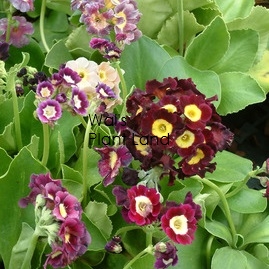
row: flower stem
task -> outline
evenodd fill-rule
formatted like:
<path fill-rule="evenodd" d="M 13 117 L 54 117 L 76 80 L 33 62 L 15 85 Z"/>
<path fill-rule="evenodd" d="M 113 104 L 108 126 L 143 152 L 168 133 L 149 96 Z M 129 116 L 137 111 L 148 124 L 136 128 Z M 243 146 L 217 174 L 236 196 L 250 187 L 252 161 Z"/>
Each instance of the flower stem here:
<path fill-rule="evenodd" d="M 46 0 L 42 0 L 42 2 L 40 14 L 40 32 L 41 40 L 43 44 L 46 51 L 47 52 L 49 52 L 50 49 L 46 41 L 44 30 L 44 23 L 46 7 Z"/>
<path fill-rule="evenodd" d="M 143 250 L 139 253 L 131 260 L 125 265 L 123 269 L 127 269 L 131 268 L 132 264 L 133 264 L 140 258 L 145 254 L 148 253 L 152 253 L 153 249 L 153 247 L 154 246 L 150 245 L 145 249 Z"/>
<path fill-rule="evenodd" d="M 82 163 L 83 169 L 82 173 L 83 179 L 83 189 L 82 198 L 83 206 L 85 207 L 87 204 L 88 183 L 87 178 L 87 174 L 88 154 L 87 155 L 88 151 L 89 135 L 89 134 L 91 130 L 91 122 L 89 118 L 88 119 L 87 125 L 86 127 L 84 139 L 83 146 L 83 153 L 82 151 L 83 157 Z"/>
<path fill-rule="evenodd" d="M 126 83 L 124 78 L 123 73 L 121 69 L 118 61 L 115 62 L 115 63 L 117 71 L 119 75 L 121 84 L 122 92 L 122 97 L 123 101 L 125 101 L 127 94 L 127 88 Z"/>
<path fill-rule="evenodd" d="M 183 4 L 183 0 L 177 0 L 177 4 L 178 18 L 179 18 L 178 23 L 178 27 L 179 45 L 179 52 L 182 57 L 184 54 L 184 15 Z"/>
<path fill-rule="evenodd" d="M 211 249 L 214 238 L 214 235 L 211 235 L 208 240 L 207 242 L 206 249 L 206 256 L 207 268 L 209 269 L 211 268 L 210 263 L 211 265 Z"/>
<path fill-rule="evenodd" d="M 49 147 L 50 149 L 49 141 L 50 131 L 49 133 L 49 128 L 48 124 L 43 124 L 43 152 L 42 161 L 41 161 L 44 166 L 48 165 L 47 164 L 48 159 L 49 155 Z"/>
<path fill-rule="evenodd" d="M 10 5 L 9 11 L 7 15 L 7 19 L 8 23 L 7 22 L 6 36 L 5 40 L 8 44 L 10 40 L 11 29 L 12 19 L 13 7 L 14 6 Z"/>
<path fill-rule="evenodd" d="M 31 268 L 31 262 L 33 254 L 35 250 L 39 235 L 39 232 L 36 230 L 35 230 L 32 236 L 30 244 L 28 247 L 26 254 L 24 258 L 23 265 L 22 263 L 21 269 L 27 269 Z"/>
<path fill-rule="evenodd" d="M 12 95 L 12 101 L 14 117 L 15 132 L 15 136 L 17 145 L 18 152 L 23 146 L 22 142 L 21 129 L 20 118 L 18 104 L 18 98 L 16 93 L 15 82 L 16 71 L 14 69 L 11 73 L 10 71 L 7 78 L 7 84 L 6 86 L 8 91 L 10 91 Z"/>
<path fill-rule="evenodd" d="M 230 209 L 226 198 L 224 194 L 218 186 L 211 181 L 205 178 L 196 177 L 192 177 L 195 178 L 211 188 L 215 191 L 216 191 L 219 196 L 221 201 L 222 201 L 224 213 L 228 222 L 232 236 L 233 242 L 233 247 L 235 247 L 236 241 L 236 234 L 237 234 L 234 223 L 232 218 Z"/>

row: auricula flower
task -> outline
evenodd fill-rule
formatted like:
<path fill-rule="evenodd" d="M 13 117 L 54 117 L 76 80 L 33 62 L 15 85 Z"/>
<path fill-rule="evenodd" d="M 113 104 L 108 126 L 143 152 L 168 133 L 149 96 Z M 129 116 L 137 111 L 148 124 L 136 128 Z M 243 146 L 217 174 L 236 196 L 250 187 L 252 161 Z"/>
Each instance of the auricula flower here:
<path fill-rule="evenodd" d="M 156 259 L 155 263 L 154 265 L 156 269 L 165 269 L 169 267 L 171 265 L 173 266 L 177 264 L 178 261 L 177 250 L 175 246 L 171 241 L 165 243 L 163 242 L 158 242 L 154 247 L 154 255 Z"/>
<path fill-rule="evenodd" d="M 10 0 L 10 1 L 14 8 L 22 12 L 26 12 L 34 10 L 34 0 Z"/>
<path fill-rule="evenodd" d="M 42 81 L 42 82 L 38 84 L 36 89 L 36 93 L 38 97 L 46 99 L 52 96 L 52 95 L 54 91 L 54 86 L 48 81 Z"/>
<path fill-rule="evenodd" d="M 70 103 L 73 109 L 77 114 L 85 116 L 86 114 L 87 116 L 87 110 L 89 105 L 89 101 L 88 101 L 86 93 L 84 91 L 80 91 L 77 87 L 73 87 L 75 88 L 72 88 L 72 97 Z"/>
<path fill-rule="evenodd" d="M 47 99 L 49 100 L 45 100 L 39 103 L 36 111 L 39 119 L 42 123 L 50 123 L 52 124 L 62 117 L 62 109 L 60 105 L 60 103 L 55 100 L 51 99 Z"/>
<path fill-rule="evenodd" d="M 25 19 L 25 17 L 21 16 L 13 16 L 12 18 L 10 32 L 10 37 L 8 43 L 11 44 L 16 47 L 22 47 L 28 44 L 29 42 L 29 36 L 33 34 L 34 33 L 34 29 L 32 24 Z M 7 18 L 3 18 L 1 19 L 0 20 L 0 33 L 2 33 L 0 36 L 0 41 L 4 42 L 6 41 L 6 37 L 8 21 Z"/>

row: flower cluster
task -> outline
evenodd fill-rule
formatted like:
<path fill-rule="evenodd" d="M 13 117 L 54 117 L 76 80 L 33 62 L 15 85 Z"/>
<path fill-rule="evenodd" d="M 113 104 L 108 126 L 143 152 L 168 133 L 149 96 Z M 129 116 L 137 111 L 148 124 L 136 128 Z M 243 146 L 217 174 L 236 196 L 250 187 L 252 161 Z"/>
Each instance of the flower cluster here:
<path fill-rule="evenodd" d="M 49 173 L 46 174 L 32 175 L 30 185 L 31 191 L 29 195 L 18 202 L 21 207 L 26 207 L 30 202 L 36 206 L 36 219 L 38 219 L 36 225 L 41 237 L 45 235 L 48 237 L 48 242 L 52 248 L 52 252 L 48 256 L 43 268 L 46 268 L 48 264 L 56 268 L 65 267 L 78 257 L 85 253 L 91 241 L 91 238 L 84 224 L 81 220 L 82 211 L 81 206 L 76 197 L 72 195 L 61 185 L 61 181 L 52 179 Z"/>
<path fill-rule="evenodd" d="M 0 19 L 0 41 L 3 42 L 7 41 L 7 36 L 8 24 L 10 23 L 10 30 L 9 36 L 8 43 L 11 44 L 16 47 L 22 47 L 28 44 L 29 42 L 29 36 L 30 36 L 34 33 L 34 29 L 32 23 L 28 22 L 25 17 L 21 16 L 13 16 L 11 22 L 10 22 L 9 22 L 7 18 L 4 18 Z M 24 3 L 26 1 L 19 1 Z"/>
<path fill-rule="evenodd" d="M 141 14 L 138 11 L 136 2 L 133 0 L 96 0 L 92 1 L 86 0 L 71 0 L 71 6 L 73 10 L 79 10 L 81 13 L 80 21 L 86 25 L 86 29 L 90 34 L 94 34 L 98 36 L 108 36 L 113 31 L 114 31 L 117 44 L 121 45 L 128 44 L 137 40 L 141 35 L 141 31 L 137 27 L 137 23 L 139 22 Z"/>
<path fill-rule="evenodd" d="M 156 166 L 162 166 L 164 170 L 164 174 L 168 174 L 170 178 L 170 183 L 173 184 L 175 177 L 182 178 L 186 176 L 198 175 L 203 177 L 207 171 L 212 172 L 215 168 L 215 164 L 211 162 L 217 151 L 221 151 L 227 147 L 232 142 L 233 136 L 231 132 L 221 123 L 221 118 L 216 112 L 213 102 L 217 97 L 213 97 L 208 99 L 201 93 L 197 89 L 191 79 L 180 79 L 168 77 L 161 82 L 154 80 L 146 82 L 146 92 L 137 88 L 128 99 L 126 105 L 130 116 L 126 118 L 126 124 L 125 128 L 120 128 L 120 133 L 125 137 L 126 145 L 134 157 L 141 162 L 141 169 L 148 170 Z"/>
<path fill-rule="evenodd" d="M 115 68 L 113 68 L 109 62 L 101 62 L 99 65 L 93 61 L 90 61 L 83 57 L 77 58 L 79 59 L 69 61 L 61 67 L 57 73 L 52 74 L 51 78 L 44 80 L 38 82 L 36 89 L 37 108 L 36 112 L 39 119 L 42 123 L 46 123 L 52 125 L 59 119 L 61 118 L 63 109 L 69 111 L 74 114 L 85 116 L 89 113 L 90 106 L 92 110 L 91 112 L 100 113 L 109 112 L 113 110 L 114 106 L 121 103 L 119 84 L 120 80 L 117 72 Z"/>

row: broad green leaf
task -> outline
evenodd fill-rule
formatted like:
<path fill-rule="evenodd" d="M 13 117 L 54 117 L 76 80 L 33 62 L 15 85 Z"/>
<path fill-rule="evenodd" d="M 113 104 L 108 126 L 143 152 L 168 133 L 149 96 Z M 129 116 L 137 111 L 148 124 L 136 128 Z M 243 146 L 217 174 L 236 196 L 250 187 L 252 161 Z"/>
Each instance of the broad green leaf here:
<path fill-rule="evenodd" d="M 10 258 L 9 268 L 16 269 L 20 269 L 25 257 L 27 251 L 31 242 L 32 236 L 34 232 L 33 228 L 28 225 L 28 224 L 23 222 L 22 225 L 22 230 L 19 238 L 17 242 L 12 249 L 11 260 Z"/>
<path fill-rule="evenodd" d="M 45 61 L 45 65 L 50 68 L 53 68 L 57 70 L 59 69 L 60 65 L 68 61 L 73 59 L 72 56 L 65 45 L 65 43 L 63 40 L 59 40 L 58 42 L 53 45 L 53 46 L 46 56 Z"/>
<path fill-rule="evenodd" d="M 138 9 L 142 14 L 141 18 L 139 22 L 138 27 L 143 33 L 143 34 L 148 36 L 152 38 L 156 38 L 159 31 L 163 25 L 164 21 L 171 16 L 172 12 L 173 12 L 172 8 L 168 2 L 167 0 L 137 0 Z"/>
<path fill-rule="evenodd" d="M 249 73 L 253 78 L 257 80 L 260 85 L 265 91 L 267 94 L 269 91 L 269 68 L 268 64 L 269 60 L 269 50 L 266 50 L 263 55 L 260 62 L 259 62 L 254 66 L 250 69 Z"/>
<path fill-rule="evenodd" d="M 152 79 L 156 79 L 157 75 L 166 61 L 170 59 L 169 54 L 154 41 L 144 36 L 129 46 L 126 46 L 122 54 L 121 59 L 121 67 L 125 72 L 124 77 L 126 81 L 127 87 L 129 90 L 134 85 L 139 88 L 144 89 L 146 81 Z"/>
<path fill-rule="evenodd" d="M 189 10 L 191 11 L 198 8 L 202 7 L 206 7 L 212 4 L 212 0 L 183 0 L 183 9 L 185 10 Z M 169 0 L 165 0 L 169 2 L 174 12 L 175 11 L 177 10 L 177 2 L 179 1 Z"/>
<path fill-rule="evenodd" d="M 178 13 L 177 13 L 171 17 L 167 20 L 160 30 L 158 34 L 157 40 L 160 44 L 164 44 L 172 47 L 177 50 L 178 48 L 179 50 L 179 28 L 178 30 L 179 18 Z M 188 11 L 184 11 L 184 42 L 185 46 L 189 46 L 188 45 L 198 32 L 201 32 L 204 28 L 202 25 L 198 24 L 196 20 L 194 15 Z"/>
<path fill-rule="evenodd" d="M 94 201 L 93 202 L 89 202 L 84 211 L 89 220 L 98 228 L 107 239 L 111 236 L 111 233 L 113 228 L 112 223 L 108 216 L 107 215 L 107 204 L 103 203 L 99 203 Z"/>
<path fill-rule="evenodd" d="M 12 160 L 12 159 L 3 148 L 0 148 L 0 158 L 1 162 L 0 169 L 0 176 L 2 175 L 7 171 L 10 164 Z"/>
<path fill-rule="evenodd" d="M 258 48 L 259 41 L 259 37 L 257 32 L 250 29 L 246 30 L 239 30 L 231 31 L 230 34 L 231 39 L 230 40 L 230 44 L 228 49 L 226 53 L 222 59 L 214 66 L 211 69 L 218 73 L 229 72 L 234 71 L 247 72 L 253 64 L 255 59 Z"/>
<path fill-rule="evenodd" d="M 42 166 L 38 160 L 34 159 L 29 150 L 24 147 L 12 161 L 8 170 L 7 173 L 0 178 L 0 203 L 2 205 L 0 212 L 0 254 L 7 269 L 8 267 L 12 249 L 19 237 L 21 229 L 22 222 L 26 222 L 29 224 L 33 224 L 34 220 L 34 209 L 32 206 L 22 209 L 18 207 L 18 201 L 29 194 L 30 190 L 28 186 L 31 174 L 35 173 L 37 174 L 46 172 L 46 169 Z"/>
<path fill-rule="evenodd" d="M 243 181 L 244 180 L 248 173 L 252 171 L 252 162 L 249 160 L 227 151 L 217 152 L 215 159 L 214 157 L 214 162 L 217 162 L 216 169 L 213 173 L 206 173 L 206 178 L 214 181 L 226 183 Z"/>
<path fill-rule="evenodd" d="M 237 112 L 249 105 L 261 102 L 265 100 L 265 94 L 263 90 L 256 81 L 248 75 L 244 73 L 238 72 L 226 72 L 228 73 L 223 73 L 219 75 L 222 89 L 221 100 L 220 104 L 217 109 L 218 113 L 221 115 L 228 115 L 226 114 Z"/>
<path fill-rule="evenodd" d="M 66 14 L 71 15 L 72 13 L 71 7 L 70 5 L 70 1 L 68 0 L 47 0 L 46 5 L 48 8 L 59 12 L 64 12 Z"/>
<path fill-rule="evenodd" d="M 253 255 L 259 259 L 260 260 L 266 263 L 267 264 L 269 264 L 269 251 L 268 247 L 263 244 L 257 244 L 256 246 L 255 244 L 253 251 Z"/>
<path fill-rule="evenodd" d="M 13 123 L 9 123 L 11 124 L 6 125 L 4 130 L 3 133 L 0 134 L 0 146 L 11 155 L 17 152 L 17 146 L 15 138 L 14 124 Z"/>
<path fill-rule="evenodd" d="M 103 179 L 100 174 L 98 168 L 98 160 L 100 159 L 100 155 L 95 151 L 92 149 L 88 149 L 87 152 L 87 180 L 89 187 L 90 187 L 100 182 L 102 182 Z M 80 155 L 80 156 L 74 167 L 75 170 L 79 171 L 83 171 L 83 155 L 81 150 Z"/>
<path fill-rule="evenodd" d="M 257 6 L 253 7 L 251 12 L 249 16 L 245 18 L 240 18 L 233 21 L 227 24 L 228 29 L 231 30 L 251 29 L 257 31 L 259 34 L 259 40 L 260 38 L 259 46 L 259 50 L 257 56 L 257 61 L 261 58 L 263 54 L 265 49 L 267 48 L 269 35 L 269 26 L 268 22 L 269 18 L 269 9 L 266 8 L 261 6 Z"/>
<path fill-rule="evenodd" d="M 248 232 L 244 237 L 245 238 L 244 243 L 246 245 L 252 243 L 269 243 L 269 232 L 268 228 L 269 222 L 269 217 L 266 217 L 263 221 L 259 223 Z"/>
<path fill-rule="evenodd" d="M 220 99 L 221 91 L 219 79 L 216 73 L 212 71 L 208 70 L 205 71 L 201 71 L 195 68 L 188 64 L 184 58 L 180 56 L 176 56 L 178 57 L 174 57 L 166 62 L 158 74 L 157 79 L 161 80 L 167 77 L 178 77 L 178 79 L 184 79 L 191 78 L 196 85 L 197 89 L 208 97 L 213 97 L 211 96 L 217 95 Z M 215 106 L 218 106 L 219 101 L 214 102 Z"/>
<path fill-rule="evenodd" d="M 267 263 L 262 261 L 251 254 L 249 252 L 245 251 L 241 251 L 241 252 L 247 259 L 247 267 L 245 268 L 250 269 L 267 269 L 269 268 L 268 261 Z"/>
<path fill-rule="evenodd" d="M 203 32 L 198 35 L 191 43 L 187 48 L 185 57 L 188 63 L 193 66 L 199 69 L 205 70 L 210 68 L 213 66 L 223 57 L 227 50 L 229 45 L 229 39 L 230 39 L 228 31 L 224 22 L 221 17 L 217 16 L 211 23 L 211 24 L 206 27 Z"/>
<path fill-rule="evenodd" d="M 138 269 L 145 268 L 145 265 L 150 266 L 150 268 L 154 268 L 155 257 L 153 255 L 149 254 L 145 254 L 145 255 L 138 259 L 132 264 L 131 268 L 134 269 Z"/>
<path fill-rule="evenodd" d="M 241 269 L 245 269 L 249 267 L 247 267 L 248 262 L 246 256 L 238 250 L 233 249 L 229 247 L 222 247 L 224 248 L 217 249 L 212 259 L 211 269 L 222 269 L 225 263 L 225 269 L 236 269 L 234 268 Z"/>
<path fill-rule="evenodd" d="M 81 57 L 83 56 L 89 58 L 91 58 L 90 57 L 94 50 L 93 50 L 89 47 L 89 43 L 92 37 L 91 36 L 86 30 L 86 26 L 84 25 L 74 29 L 70 35 L 68 37 L 65 44 L 66 46 L 69 50 L 71 54 L 77 56 L 77 57 Z"/>
<path fill-rule="evenodd" d="M 90 266 L 94 266 L 99 264 L 103 259 L 106 253 L 105 251 L 87 251 L 83 256 L 79 258 L 73 263 L 72 264 L 72 269 L 89 269 L 93 268 Z"/>
<path fill-rule="evenodd" d="M 243 18 L 247 17 L 250 13 L 254 5 L 255 1 L 253 0 L 235 0 L 237 1 L 231 0 L 224 0 L 226 1 L 220 0 L 215 0 L 215 1 L 223 15 L 225 22 L 233 21 L 235 19 L 239 18 Z"/>
<path fill-rule="evenodd" d="M 206 220 L 205 222 L 205 226 L 204 228 L 211 234 L 226 241 L 229 245 L 231 245 L 233 240 L 232 237 L 231 233 L 228 227 L 222 223 L 215 220 L 209 221 L 211 220 Z"/>
<path fill-rule="evenodd" d="M 192 11 L 192 12 L 195 16 L 198 23 L 205 26 L 210 24 L 212 20 L 216 17 L 221 15 L 220 11 L 216 8 L 212 7 L 213 8 L 207 7 L 209 8 L 199 8 Z"/>
<path fill-rule="evenodd" d="M 267 205 L 267 200 L 263 197 L 262 193 L 256 190 L 245 188 L 241 189 L 237 194 L 233 196 L 228 198 L 227 200 L 231 209 L 237 212 L 245 214 L 257 213 L 262 212 L 266 209 Z"/>

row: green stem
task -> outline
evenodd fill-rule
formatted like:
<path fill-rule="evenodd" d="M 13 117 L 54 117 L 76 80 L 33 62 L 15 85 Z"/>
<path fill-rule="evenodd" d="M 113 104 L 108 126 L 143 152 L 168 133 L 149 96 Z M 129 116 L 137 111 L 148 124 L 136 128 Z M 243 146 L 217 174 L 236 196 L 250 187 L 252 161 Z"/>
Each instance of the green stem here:
<path fill-rule="evenodd" d="M 30 244 L 28 247 L 26 254 L 24 258 L 23 265 L 22 263 L 21 269 L 30 269 L 31 267 L 31 261 L 35 250 L 39 235 L 39 234 L 36 229 L 32 236 Z"/>
<path fill-rule="evenodd" d="M 147 253 L 151 253 L 153 251 L 153 247 L 154 246 L 150 245 L 145 249 L 143 250 L 139 253 L 131 260 L 125 265 L 123 269 L 126 269 L 131 268 L 132 264 L 133 264 L 140 258 L 145 254 Z"/>
<path fill-rule="evenodd" d="M 44 166 L 48 165 L 47 164 L 48 159 L 49 155 L 49 150 L 50 146 L 49 142 L 50 132 L 48 124 L 43 124 L 43 152 L 42 161 L 41 161 Z"/>
<path fill-rule="evenodd" d="M 17 145 L 18 151 L 23 147 L 22 141 L 21 130 L 20 117 L 19 113 L 18 100 L 17 93 L 16 95 L 15 80 L 16 72 L 14 71 L 8 74 L 7 80 L 7 84 L 6 86 L 8 91 L 10 91 L 12 95 L 12 101 L 14 117 L 15 132 L 15 136 Z"/>
<path fill-rule="evenodd" d="M 218 186 L 211 181 L 210 181 L 207 179 L 206 178 L 194 177 L 195 178 L 211 188 L 215 191 L 216 191 L 219 196 L 221 201 L 222 201 L 224 213 L 229 224 L 233 240 L 233 247 L 235 247 L 236 243 L 236 234 L 237 234 L 234 223 L 232 218 L 230 209 L 226 198 L 224 194 Z"/>
<path fill-rule="evenodd" d="M 262 169 L 259 169 L 252 171 L 249 173 L 248 174 L 243 181 L 239 182 L 241 183 L 235 187 L 232 191 L 227 194 L 226 193 L 226 198 L 229 198 L 237 194 L 246 184 L 250 178 L 255 176 L 264 170 Z"/>
<path fill-rule="evenodd" d="M 41 40 L 43 44 L 46 51 L 47 52 L 49 52 L 50 49 L 46 41 L 44 30 L 44 23 L 46 7 L 46 0 L 42 0 L 42 2 L 40 14 L 40 32 Z"/>
<path fill-rule="evenodd" d="M 207 268 L 210 269 L 211 267 L 211 249 L 214 238 L 214 237 L 215 236 L 211 235 L 208 240 L 207 242 L 206 249 L 206 256 Z"/>
<path fill-rule="evenodd" d="M 177 4 L 178 18 L 178 27 L 179 45 L 179 52 L 182 57 L 184 54 L 184 13 L 183 4 L 183 0 L 177 0 Z"/>
<path fill-rule="evenodd" d="M 11 29 L 12 19 L 13 7 L 14 6 L 10 5 L 9 11 L 7 15 L 7 19 L 8 23 L 7 22 L 6 37 L 6 42 L 9 43 L 10 39 Z"/>
<path fill-rule="evenodd" d="M 118 60 L 116 63 L 115 61 L 116 68 L 119 75 L 121 84 L 122 96 L 123 101 L 125 101 L 127 94 L 127 88 L 125 80 L 121 69 Z"/>
<path fill-rule="evenodd" d="M 88 183 L 87 179 L 88 177 L 87 169 L 88 159 L 88 150 L 89 136 L 91 129 L 91 122 L 89 118 L 88 119 L 87 125 L 86 127 L 84 139 L 83 146 L 83 158 L 82 163 L 83 169 L 82 173 L 83 177 L 83 189 L 82 198 L 82 200 L 84 208 L 87 204 Z"/>

